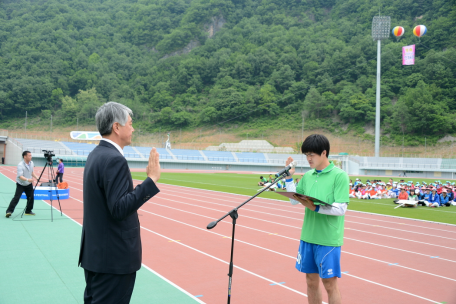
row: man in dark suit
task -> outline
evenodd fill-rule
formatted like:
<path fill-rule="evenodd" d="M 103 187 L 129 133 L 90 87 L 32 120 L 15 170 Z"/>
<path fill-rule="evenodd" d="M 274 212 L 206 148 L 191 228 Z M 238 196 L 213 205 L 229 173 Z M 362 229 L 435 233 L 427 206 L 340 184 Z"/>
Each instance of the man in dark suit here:
<path fill-rule="evenodd" d="M 150 153 L 149 162 L 146 168 L 147 177 L 145 181 L 134 189 L 131 174 L 126 160 L 123 154 L 123 147 L 130 144 L 133 131 L 131 115 L 132 111 L 125 106 L 114 102 L 108 102 L 99 108 L 96 114 L 96 121 L 98 130 L 103 137 L 98 146 L 89 154 L 84 171 L 83 184 L 84 216 L 79 261 L 79 265 L 84 268 L 86 284 L 84 295 L 84 303 L 129 303 L 133 291 L 136 275 L 141 266 L 142 252 L 140 234 L 140 225 L 137 210 L 152 197 L 159 192 L 156 183 L 160 176 L 159 155 L 154 147 Z"/>

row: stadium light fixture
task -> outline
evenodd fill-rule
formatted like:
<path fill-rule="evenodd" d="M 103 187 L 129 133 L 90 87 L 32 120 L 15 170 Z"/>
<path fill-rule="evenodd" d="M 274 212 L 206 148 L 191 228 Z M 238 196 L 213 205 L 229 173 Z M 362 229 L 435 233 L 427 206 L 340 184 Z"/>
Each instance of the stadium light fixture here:
<path fill-rule="evenodd" d="M 390 16 L 374 16 L 372 24 L 372 38 L 377 41 L 377 74 L 376 97 L 376 109 L 375 132 L 375 157 L 379 157 L 380 141 L 380 86 L 381 72 L 381 40 L 389 38 L 391 22 Z"/>

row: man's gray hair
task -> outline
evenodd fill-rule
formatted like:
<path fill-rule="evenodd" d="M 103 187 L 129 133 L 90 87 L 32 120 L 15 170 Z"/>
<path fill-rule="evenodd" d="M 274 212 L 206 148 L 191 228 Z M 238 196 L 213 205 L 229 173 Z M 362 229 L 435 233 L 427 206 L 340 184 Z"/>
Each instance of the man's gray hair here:
<path fill-rule="evenodd" d="M 112 129 L 113 123 L 117 122 L 124 127 L 128 120 L 128 117 L 133 115 L 132 110 L 129 108 L 119 103 L 113 102 L 107 102 L 98 109 L 95 117 L 98 130 L 101 135 L 109 135 L 112 133 Z"/>

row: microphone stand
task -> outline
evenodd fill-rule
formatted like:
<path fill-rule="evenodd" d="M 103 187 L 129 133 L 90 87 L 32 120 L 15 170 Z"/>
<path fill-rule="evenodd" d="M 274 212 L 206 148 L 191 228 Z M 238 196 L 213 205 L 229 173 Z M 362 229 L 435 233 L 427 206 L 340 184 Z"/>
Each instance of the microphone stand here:
<path fill-rule="evenodd" d="M 288 169 L 283 172 L 276 174 L 276 178 L 271 184 L 264 188 L 256 194 L 251 197 L 241 204 L 230 211 L 219 219 L 208 224 L 206 229 L 211 229 L 215 227 L 219 222 L 228 216 L 232 217 L 232 232 L 231 251 L 228 277 L 229 275 L 228 296 L 227 303 L 229 304 L 231 299 L 231 287 L 232 283 L 233 265 L 233 259 L 234 241 L 236 221 L 238 218 L 238 209 L 240 208 L 259 195 L 274 185 L 283 178 L 289 174 Z"/>

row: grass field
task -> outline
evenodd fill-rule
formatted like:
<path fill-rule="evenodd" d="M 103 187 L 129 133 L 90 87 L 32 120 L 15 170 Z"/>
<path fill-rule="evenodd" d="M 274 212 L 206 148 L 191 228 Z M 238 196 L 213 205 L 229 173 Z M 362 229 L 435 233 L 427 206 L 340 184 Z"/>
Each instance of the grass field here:
<path fill-rule="evenodd" d="M 257 186 L 259 179 L 259 174 L 243 174 L 221 173 L 161 173 L 160 183 L 225 192 L 253 196 L 261 187 Z M 404 217 L 425 220 L 445 223 L 456 224 L 456 207 L 428 208 L 429 207 L 407 208 L 402 208 L 394 209 L 397 205 L 393 204 L 393 199 L 371 200 L 350 199 L 349 209 L 352 210 Z M 261 197 L 282 200 L 287 200 L 284 197 L 273 192 L 266 192 L 261 194 Z M 142 180 L 146 179 L 146 173 L 134 172 L 132 174 L 133 179 Z M 429 179 L 403 178 L 407 181 L 426 181 L 428 184 L 436 180 Z M 363 176 L 359 177 L 362 181 L 377 179 L 379 177 L 369 177 Z M 359 176 L 349 176 L 353 181 Z M 239 204 L 243 202 L 243 198 L 239 198 Z M 399 178 L 394 178 L 395 181 L 399 181 Z M 390 178 L 382 178 L 386 181 Z"/>

